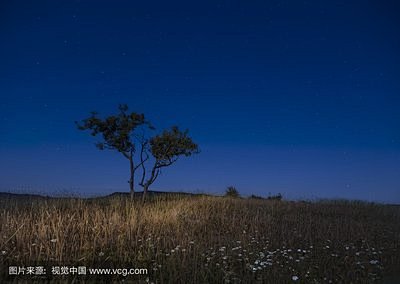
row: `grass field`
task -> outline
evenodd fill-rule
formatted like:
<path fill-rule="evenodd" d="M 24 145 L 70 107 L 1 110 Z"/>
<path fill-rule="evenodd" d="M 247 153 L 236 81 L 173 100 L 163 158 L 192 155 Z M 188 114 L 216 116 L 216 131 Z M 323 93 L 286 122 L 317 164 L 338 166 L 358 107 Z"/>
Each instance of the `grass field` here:
<path fill-rule="evenodd" d="M 130 202 L 128 198 L 117 196 L 109 198 L 93 199 L 59 198 L 55 199 L 17 198 L 0 198 L 0 263 L 3 281 L 13 282 L 42 283 L 44 276 L 8 275 L 8 265 L 49 267 L 46 280 L 51 273 L 50 266 L 85 266 L 95 268 L 147 268 L 148 275 L 108 276 L 56 275 L 51 278 L 53 282 L 96 283 L 104 282 L 143 283 L 302 283 L 398 283 L 395 278 L 390 282 L 390 277 L 396 277 L 396 271 L 400 266 L 400 207 L 348 201 L 304 202 L 294 202 L 228 198 L 204 196 L 168 196 L 152 198 L 144 205 L 137 201 Z"/>

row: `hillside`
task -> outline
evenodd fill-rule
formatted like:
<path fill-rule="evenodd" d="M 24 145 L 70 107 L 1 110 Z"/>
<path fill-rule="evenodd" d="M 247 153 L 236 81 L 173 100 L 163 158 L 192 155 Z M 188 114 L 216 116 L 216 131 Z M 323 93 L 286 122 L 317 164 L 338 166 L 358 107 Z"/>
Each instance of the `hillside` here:
<path fill-rule="evenodd" d="M 400 209 L 396 207 L 349 201 L 313 203 L 224 198 L 184 195 L 157 195 L 144 205 L 138 201 L 131 202 L 122 194 L 117 193 L 104 199 L 37 198 L 35 202 L 25 203 L 23 198 L 7 199 L 0 213 L 1 250 L 0 265 L 4 276 L 8 265 L 43 265 L 51 271 L 51 266 L 85 266 L 95 268 L 121 268 L 132 267 L 149 269 L 147 275 L 111 276 L 114 281 L 123 279 L 139 283 L 180 283 L 286 283 L 295 281 L 302 283 L 351 283 L 379 282 L 385 277 L 398 277 L 394 273 L 400 264 L 399 250 L 400 230 Z M 52 276 L 50 272 L 51 279 L 87 280 L 96 283 L 109 281 L 109 276 L 58 275 Z M 27 279 L 27 276 L 7 276 L 8 280 Z M 39 275 L 30 277 L 41 279 Z"/>

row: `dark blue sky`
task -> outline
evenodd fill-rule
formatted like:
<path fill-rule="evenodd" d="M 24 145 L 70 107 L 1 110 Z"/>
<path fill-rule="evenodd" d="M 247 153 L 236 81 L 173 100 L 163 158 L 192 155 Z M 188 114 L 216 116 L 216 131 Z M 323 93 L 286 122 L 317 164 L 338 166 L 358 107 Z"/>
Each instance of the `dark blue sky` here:
<path fill-rule="evenodd" d="M 75 128 L 74 121 L 85 118 L 92 109 L 106 115 L 113 113 L 119 103 L 127 103 L 132 110 L 145 113 L 159 129 L 175 124 L 188 129 L 200 146 L 203 153 L 167 168 L 152 189 L 196 191 L 222 193 L 227 185 L 235 185 L 241 193 L 264 195 L 280 192 L 289 198 L 351 198 L 400 203 L 400 17 L 400 5 L 394 1 L 250 1 L 181 1 L 2 1 L 0 5 L 0 189 L 43 192 L 66 191 L 88 194 L 128 190 L 128 164 L 124 158 L 113 152 L 100 152 L 94 146 L 95 139 Z"/>

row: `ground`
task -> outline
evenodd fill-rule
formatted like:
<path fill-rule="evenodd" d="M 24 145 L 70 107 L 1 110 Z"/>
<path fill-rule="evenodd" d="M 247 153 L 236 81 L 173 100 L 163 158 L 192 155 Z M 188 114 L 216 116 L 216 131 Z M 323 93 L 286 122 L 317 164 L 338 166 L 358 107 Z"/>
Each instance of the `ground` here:
<path fill-rule="evenodd" d="M 188 195 L 153 195 L 144 205 L 138 200 L 131 201 L 124 195 L 117 194 L 109 197 L 96 199 L 15 197 L 6 195 L 0 196 L 0 217 L 1 247 L 0 261 L 1 277 L 6 281 L 36 281 L 41 284 L 46 278 L 55 282 L 70 281 L 94 283 L 117 281 L 128 283 L 304 283 L 396 283 L 399 279 L 395 269 L 400 266 L 399 246 L 400 242 L 400 208 L 395 206 L 349 201 L 298 202 Z M 72 267 L 82 267 L 91 268 L 147 268 L 147 274 L 103 276 L 73 273 Z M 42 267 L 47 268 L 46 275 L 9 275 L 9 266 Z M 57 274 L 57 270 L 65 273 Z"/>

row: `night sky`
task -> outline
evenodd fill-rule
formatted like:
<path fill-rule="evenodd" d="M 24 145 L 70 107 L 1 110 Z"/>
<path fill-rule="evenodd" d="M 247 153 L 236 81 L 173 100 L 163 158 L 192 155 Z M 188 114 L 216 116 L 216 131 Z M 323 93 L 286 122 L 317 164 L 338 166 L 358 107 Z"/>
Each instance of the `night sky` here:
<path fill-rule="evenodd" d="M 289 199 L 345 198 L 400 203 L 400 5 L 398 1 L 181 1 L 0 1 L 0 190 L 22 192 L 101 194 L 128 190 L 129 164 L 122 155 L 111 151 L 99 151 L 93 144 L 98 140 L 85 133 L 77 130 L 74 121 L 85 118 L 93 109 L 104 115 L 114 114 L 119 103 L 127 103 L 132 111 L 143 112 L 159 130 L 175 124 L 189 129 L 194 140 L 200 144 L 201 154 L 180 161 L 174 166 L 166 169 L 153 186 L 157 190 L 204 192 L 222 194 L 227 186 L 233 185 L 244 195 L 256 194 L 264 196 L 280 192 Z"/>

